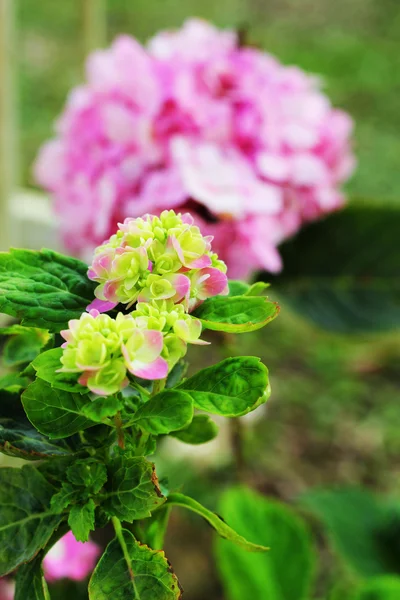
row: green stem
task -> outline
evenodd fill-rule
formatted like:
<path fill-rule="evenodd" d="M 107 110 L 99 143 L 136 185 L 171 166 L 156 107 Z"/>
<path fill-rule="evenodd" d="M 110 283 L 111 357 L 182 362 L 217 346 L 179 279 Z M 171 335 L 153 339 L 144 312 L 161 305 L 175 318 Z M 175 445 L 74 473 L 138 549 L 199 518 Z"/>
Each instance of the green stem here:
<path fill-rule="evenodd" d="M 125 440 L 123 428 L 123 424 L 120 411 L 118 412 L 115 417 L 115 424 L 117 432 L 118 446 L 122 449 L 126 448 L 125 447 Z"/>
<path fill-rule="evenodd" d="M 134 600 L 140 598 L 139 593 L 134 580 L 134 575 L 131 558 L 124 538 L 123 533 L 122 526 L 120 520 L 116 517 L 112 517 L 112 523 L 118 540 L 121 546 L 124 558 L 127 564 L 132 584 L 133 590 L 135 595 Z"/>
<path fill-rule="evenodd" d="M 149 397 L 151 396 L 150 392 L 143 387 L 137 382 L 135 382 L 137 381 L 133 382 L 133 387 L 135 387 L 135 388 L 146 396 Z"/>

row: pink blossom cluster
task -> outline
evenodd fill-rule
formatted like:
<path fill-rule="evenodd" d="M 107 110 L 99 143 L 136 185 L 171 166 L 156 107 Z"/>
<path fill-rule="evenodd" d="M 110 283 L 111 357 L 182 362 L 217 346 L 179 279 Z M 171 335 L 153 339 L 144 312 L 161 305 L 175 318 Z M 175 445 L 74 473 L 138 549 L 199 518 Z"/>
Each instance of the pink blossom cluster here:
<path fill-rule="evenodd" d="M 80 581 L 86 578 L 92 571 L 101 552 L 101 548 L 92 542 L 81 543 L 76 540 L 72 532 L 67 532 L 50 550 L 46 555 L 43 562 L 43 567 L 45 579 L 50 582 L 64 578 L 68 578 L 76 581 Z M 11 579 L 5 578 L 0 579 L 0 600 L 13 600 L 14 596 L 15 584 Z"/>
<path fill-rule="evenodd" d="M 54 195 L 65 244 L 72 253 L 86 256 L 113 231 L 118 221 L 147 212 L 159 213 L 166 208 L 189 209 L 204 232 L 215 236 L 214 249 L 227 264 L 233 277 L 244 276 L 258 267 L 273 272 L 281 270 L 281 261 L 277 246 L 306 223 L 338 208 L 345 202 L 339 186 L 352 172 L 354 160 L 350 147 L 352 120 L 345 112 L 334 109 L 320 89 L 319 81 L 298 68 L 284 66 L 272 56 L 254 48 L 240 46 L 237 35 L 232 31 L 221 31 L 203 21 L 191 19 L 177 32 L 160 32 L 144 47 L 128 35 L 117 38 L 109 49 L 95 52 L 88 58 L 86 83 L 73 90 L 56 128 L 56 138 L 44 145 L 35 164 L 36 180 Z"/>

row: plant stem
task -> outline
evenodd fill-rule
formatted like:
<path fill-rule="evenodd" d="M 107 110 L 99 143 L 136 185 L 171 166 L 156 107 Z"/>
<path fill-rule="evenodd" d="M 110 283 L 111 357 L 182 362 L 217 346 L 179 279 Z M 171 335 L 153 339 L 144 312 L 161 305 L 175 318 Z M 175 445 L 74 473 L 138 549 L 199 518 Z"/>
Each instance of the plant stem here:
<path fill-rule="evenodd" d="M 125 447 L 125 441 L 123 428 L 123 424 L 120 411 L 118 412 L 115 417 L 115 424 L 117 432 L 118 446 L 122 449 L 126 448 Z"/>
<path fill-rule="evenodd" d="M 140 598 L 139 593 L 134 580 L 134 575 L 131 558 L 128 550 L 126 542 L 123 535 L 122 526 L 120 520 L 116 517 L 112 517 L 112 523 L 118 540 L 121 546 L 122 552 L 128 567 L 129 573 L 131 579 L 133 590 L 135 595 L 133 600 Z"/>

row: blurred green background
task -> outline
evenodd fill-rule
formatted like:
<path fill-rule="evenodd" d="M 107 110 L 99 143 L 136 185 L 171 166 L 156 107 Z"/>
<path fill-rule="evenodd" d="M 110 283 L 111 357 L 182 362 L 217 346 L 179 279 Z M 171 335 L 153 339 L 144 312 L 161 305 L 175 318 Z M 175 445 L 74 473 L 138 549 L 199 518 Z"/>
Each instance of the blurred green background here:
<path fill-rule="evenodd" d="M 400 496 L 400 468 L 398 460 L 400 448 L 399 374 L 400 338 L 399 334 L 347 336 L 324 332 L 304 321 L 283 305 L 281 316 L 262 333 L 249 334 L 239 339 L 237 353 L 259 355 L 270 369 L 273 392 L 267 407 L 261 409 L 260 419 L 242 424 L 244 441 L 244 479 L 259 490 L 289 502 L 314 485 L 359 484 L 377 491 Z M 349 195 L 381 202 L 397 202 L 400 198 L 400 121 L 399 117 L 400 77 L 400 10 L 398 0 L 306 0 L 185 0 L 108 0 L 108 41 L 119 33 L 130 33 L 143 41 L 160 29 L 180 26 L 188 16 L 205 17 L 220 26 L 246 28 L 248 41 L 276 54 L 284 64 L 295 64 L 323 77 L 325 90 L 334 104 L 350 112 L 356 121 L 355 148 L 359 166 L 348 188 Z M 21 149 L 24 183 L 32 186 L 31 165 L 40 144 L 51 135 L 53 121 L 61 111 L 67 92 L 83 78 L 81 0 L 20 0 L 18 10 Z M 167 551 L 190 600 L 220 600 L 224 598 L 211 553 L 212 534 L 200 521 L 178 514 L 172 520 Z M 179 456 L 179 450 L 160 461 L 160 471 L 173 472 L 171 480 L 212 508 L 218 504 L 217 491 L 236 480 L 228 452 L 221 441 L 211 460 L 195 448 L 192 455 L 202 455 L 201 460 Z M 318 538 L 321 562 L 318 578 L 318 598 L 328 598 L 328 590 L 337 577 L 337 566 L 325 543 Z M 191 359 L 197 364 L 222 359 L 226 351 L 216 338 L 210 352 L 192 352 Z M 73 585 L 65 597 L 77 593 Z"/>

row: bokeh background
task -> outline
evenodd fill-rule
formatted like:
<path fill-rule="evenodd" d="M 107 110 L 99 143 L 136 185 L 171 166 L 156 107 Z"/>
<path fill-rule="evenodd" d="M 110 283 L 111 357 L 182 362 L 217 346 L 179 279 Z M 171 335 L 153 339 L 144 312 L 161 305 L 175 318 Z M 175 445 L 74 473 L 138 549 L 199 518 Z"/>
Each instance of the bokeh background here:
<path fill-rule="evenodd" d="M 385 497 L 400 498 L 400 410 L 399 333 L 347 335 L 324 331 L 291 310 L 282 299 L 281 316 L 264 331 L 245 335 L 238 341 L 215 338 L 211 351 L 191 351 L 190 360 L 197 366 L 205 366 L 235 352 L 260 356 L 270 370 L 273 393 L 269 402 L 251 419 L 245 419 L 232 427 L 223 426 L 219 440 L 203 448 L 188 449 L 178 443 L 166 446 L 158 461 L 160 474 L 169 473 L 171 485 L 179 486 L 213 509 L 217 506 L 219 492 L 239 478 L 265 494 L 290 503 L 315 486 L 362 486 Z M 400 202 L 400 122 L 399 118 L 400 76 L 400 10 L 398 0 L 196 0 L 112 0 L 108 1 L 106 42 L 119 33 L 129 33 L 144 41 L 160 29 L 179 27 L 188 16 L 204 17 L 219 26 L 241 28 L 248 42 L 277 55 L 284 64 L 294 64 L 323 77 L 325 90 L 334 104 L 348 111 L 355 120 L 355 151 L 359 165 L 347 188 L 348 196 L 384 204 Z M 84 54 L 82 9 L 80 0 L 20 0 L 17 4 L 17 87 L 21 184 L 33 187 L 31 167 L 40 144 L 51 136 L 54 119 L 60 113 L 68 91 L 82 79 Z M 177 511 L 172 518 L 166 551 L 185 589 L 187 600 L 221 600 L 225 598 L 212 553 L 212 531 L 195 518 Z M 319 559 L 314 598 L 328 598 L 339 577 L 351 587 L 352 577 L 346 573 L 317 525 L 312 522 Z M 56 599 L 85 593 L 73 584 L 57 588 Z M 239 426 L 242 439 L 241 448 L 235 448 Z"/>

